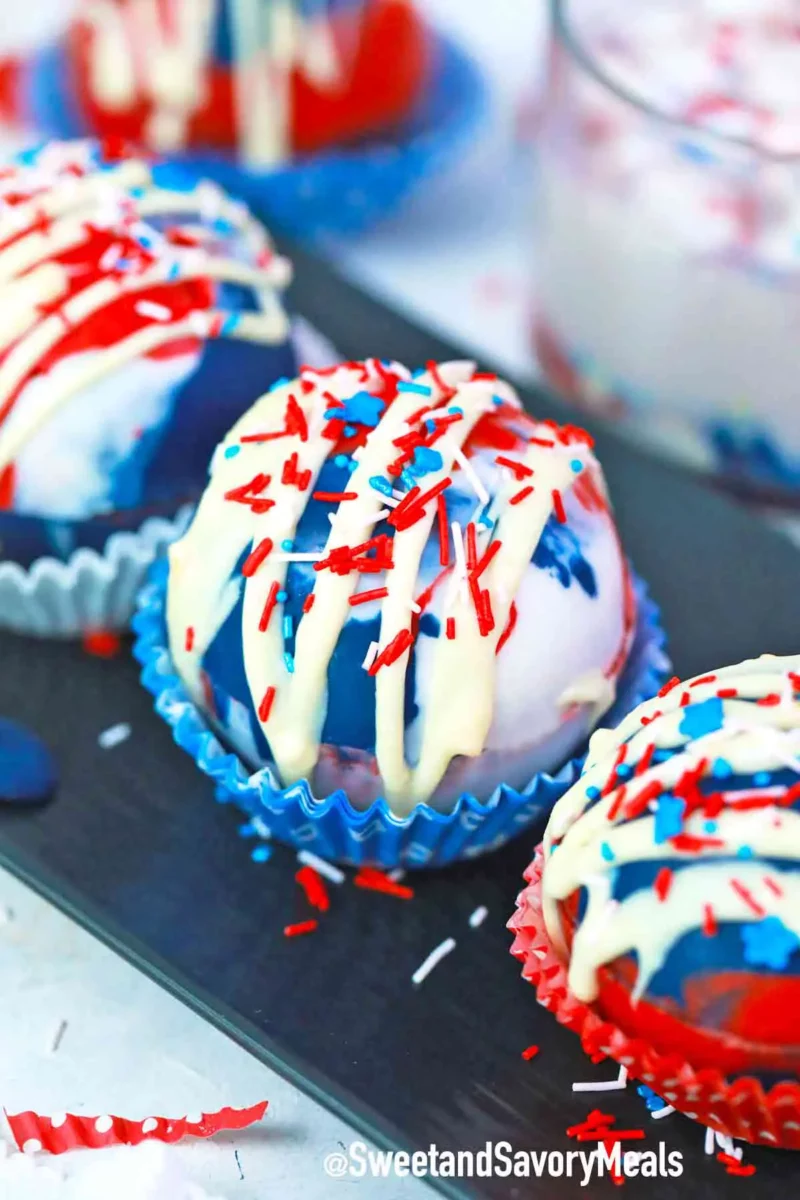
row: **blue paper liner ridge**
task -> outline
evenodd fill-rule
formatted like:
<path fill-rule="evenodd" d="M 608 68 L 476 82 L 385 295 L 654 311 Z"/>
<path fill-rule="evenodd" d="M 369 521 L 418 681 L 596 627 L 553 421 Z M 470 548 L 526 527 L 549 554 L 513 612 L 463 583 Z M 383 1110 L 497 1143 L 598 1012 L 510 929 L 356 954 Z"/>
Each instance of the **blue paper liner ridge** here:
<path fill-rule="evenodd" d="M 355 810 L 342 790 L 317 799 L 306 780 L 282 789 L 269 767 L 251 773 L 237 755 L 228 751 L 189 695 L 175 671 L 169 650 L 165 615 L 168 563 L 163 556 L 152 565 L 147 583 L 141 591 L 132 626 L 135 634 L 134 655 L 142 665 L 141 682 L 155 697 L 155 710 L 171 726 L 175 742 L 194 758 L 201 771 L 215 781 L 218 801 L 232 802 L 251 817 L 259 817 L 274 838 L 328 859 L 352 865 L 402 866 L 412 868 L 441 866 L 492 851 L 549 813 L 556 801 L 577 779 L 586 753 L 572 759 L 555 774 L 539 773 L 522 793 L 502 784 L 487 802 L 465 793 L 450 813 L 439 813 L 423 802 L 406 817 L 395 816 L 382 798 L 363 811 Z M 637 628 L 628 661 L 620 679 L 616 701 L 599 725 L 613 727 L 634 707 L 657 692 L 671 670 L 660 613 L 641 580 L 633 576 L 638 610 Z"/>

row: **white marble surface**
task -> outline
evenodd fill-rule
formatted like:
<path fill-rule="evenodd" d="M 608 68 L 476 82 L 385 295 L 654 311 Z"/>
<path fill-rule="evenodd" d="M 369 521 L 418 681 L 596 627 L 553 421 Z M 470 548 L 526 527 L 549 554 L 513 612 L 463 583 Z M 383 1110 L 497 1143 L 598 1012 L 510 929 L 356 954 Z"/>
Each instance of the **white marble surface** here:
<path fill-rule="evenodd" d="M 419 1180 L 332 1181 L 323 1174 L 323 1158 L 356 1135 L 348 1126 L 299 1092 L 10 876 L 0 870 L 0 988 L 4 999 L 0 1035 L 0 1104 L 12 1112 L 31 1108 L 44 1113 L 69 1110 L 82 1114 L 172 1115 L 270 1100 L 268 1116 L 257 1129 L 163 1149 L 151 1144 L 134 1150 L 78 1152 L 58 1158 L 12 1154 L 7 1136 L 0 1143 L 0 1196 L 5 1200 L 146 1200 L 266 1200 L 303 1195 L 304 1200 L 353 1197 L 410 1200 L 431 1193 Z M 535 0 L 495 0 L 491 8 L 482 0 L 423 0 L 436 20 L 471 47 L 486 66 L 494 86 L 496 106 L 471 154 L 394 220 L 359 241 L 331 244 L 330 250 L 349 272 L 431 323 L 523 373 L 534 369 L 527 341 L 527 297 L 531 266 L 533 211 L 529 172 L 517 142 L 519 107 L 535 82 L 544 6 Z M 67 1021 L 57 1051 L 50 1049 L 62 1021 Z M 61 9 L 61 0 L 45 0 L 51 12 Z"/>

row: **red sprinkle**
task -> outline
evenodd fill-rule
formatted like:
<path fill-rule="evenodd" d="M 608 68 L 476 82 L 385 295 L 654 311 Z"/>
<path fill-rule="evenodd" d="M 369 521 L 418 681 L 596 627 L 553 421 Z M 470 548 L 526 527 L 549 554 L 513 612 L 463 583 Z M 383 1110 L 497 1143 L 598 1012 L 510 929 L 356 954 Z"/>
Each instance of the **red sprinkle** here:
<path fill-rule="evenodd" d="M 625 819 L 631 819 L 637 817 L 647 810 L 651 801 L 657 799 L 662 793 L 662 784 L 657 780 L 653 780 L 642 788 L 638 794 L 628 802 L 625 811 Z M 611 811 L 608 818 L 611 819 Z"/>
<path fill-rule="evenodd" d="M 590 1131 L 599 1131 L 605 1126 L 609 1127 L 614 1124 L 616 1117 L 610 1114 L 606 1114 L 599 1110 L 592 1110 L 584 1121 L 580 1123 L 567 1128 L 566 1133 L 568 1137 L 576 1137 L 583 1133 Z"/>
<path fill-rule="evenodd" d="M 760 698 L 755 702 L 760 706 L 775 706 L 780 704 L 781 696 L 776 693 L 772 693 Z"/>
<path fill-rule="evenodd" d="M 547 448 L 553 448 L 556 443 L 552 440 L 543 439 L 536 437 L 531 437 L 529 440 L 529 444 L 536 445 Z"/>
<path fill-rule="evenodd" d="M 334 503 L 358 499 L 358 493 L 354 492 L 329 492 L 319 491 L 312 493 L 312 498 L 317 501 Z"/>
<path fill-rule="evenodd" d="M 185 635 L 185 648 L 186 652 L 191 652 L 194 646 L 195 632 L 193 626 L 188 626 Z"/>
<path fill-rule="evenodd" d="M 782 897 L 784 893 L 778 884 L 768 876 L 764 876 L 763 881 L 764 885 L 777 897 Z"/>
<path fill-rule="evenodd" d="M 299 470 L 299 456 L 295 450 L 285 462 L 282 473 L 281 482 L 285 485 L 294 485 L 301 491 L 305 491 L 311 482 L 312 474 L 311 469 Z"/>
<path fill-rule="evenodd" d="M 418 521 L 424 514 L 425 505 L 452 485 L 452 479 L 448 476 L 425 492 L 420 495 L 418 487 L 413 488 L 393 511 L 387 519 L 389 524 L 393 525 L 398 531 L 402 531 L 410 527 Z"/>
<path fill-rule="evenodd" d="M 488 547 L 476 565 L 473 574 L 476 579 L 480 577 L 501 548 L 503 542 L 499 539 L 495 539 Z"/>
<path fill-rule="evenodd" d="M 354 607 L 358 605 L 376 600 L 382 599 L 388 596 L 388 588 L 382 587 L 349 596 L 349 604 Z"/>
<path fill-rule="evenodd" d="M 614 821 L 618 815 L 625 800 L 627 795 L 626 785 L 622 785 L 619 789 L 616 796 L 609 809 L 607 816 L 608 821 Z"/>
<path fill-rule="evenodd" d="M 705 936 L 710 937 L 717 936 L 718 928 L 715 916 L 712 908 L 710 904 L 705 904 L 703 908 L 703 918 L 702 931 Z"/>
<path fill-rule="evenodd" d="M 725 845 L 723 840 L 718 838 L 697 836 L 681 833 L 668 839 L 671 846 L 677 850 L 692 853 L 697 853 L 705 849 L 721 848 Z"/>
<path fill-rule="evenodd" d="M 658 872 L 653 885 L 659 901 L 663 902 L 667 896 L 671 886 L 673 874 L 670 868 L 666 867 L 662 867 Z"/>
<path fill-rule="evenodd" d="M 106 631 L 96 630 L 87 632 L 83 637 L 82 641 L 83 649 L 92 656 L 104 659 L 110 659 L 116 657 L 121 649 L 121 639 L 116 634 Z"/>
<path fill-rule="evenodd" d="M 520 481 L 525 478 L 531 477 L 534 473 L 532 469 L 525 464 L 516 460 L 513 460 L 501 455 L 496 457 L 495 461 L 498 465 L 506 467 L 512 471 L 516 479 Z"/>
<path fill-rule="evenodd" d="M 267 537 L 263 539 L 251 552 L 243 564 L 242 569 L 242 575 L 246 577 L 252 577 L 267 558 L 273 548 L 273 540 Z"/>
<path fill-rule="evenodd" d="M 309 919 L 309 920 L 284 926 L 284 936 L 290 938 L 311 933 L 317 930 L 319 922 L 315 919 Z"/>
<path fill-rule="evenodd" d="M 230 501 L 248 505 L 255 514 L 262 514 L 274 505 L 274 501 L 260 497 L 271 482 L 271 477 L 260 472 L 248 482 L 225 493 L 224 499 Z"/>
<path fill-rule="evenodd" d="M 353 881 L 355 885 L 363 889 L 375 891 L 405 900 L 413 899 L 414 895 L 413 889 L 390 879 L 385 873 L 374 868 L 364 867 L 356 875 Z"/>
<path fill-rule="evenodd" d="M 716 1157 L 718 1161 L 725 1165 L 727 1174 L 731 1175 L 748 1177 L 756 1173 L 756 1167 L 751 1164 L 744 1164 L 734 1157 L 723 1152 L 719 1152 Z"/>
<path fill-rule="evenodd" d="M 555 514 L 558 521 L 563 524 L 567 523 L 567 519 L 562 497 L 560 491 L 553 489 L 552 496 Z"/>
<path fill-rule="evenodd" d="M 268 720 L 275 697 L 276 691 L 275 686 L 269 686 L 266 690 L 258 708 L 258 715 L 261 722 L 265 724 Z"/>
<path fill-rule="evenodd" d="M 732 699 L 738 696 L 738 689 L 734 688 L 726 688 L 717 690 L 717 697 L 721 699 Z"/>
<path fill-rule="evenodd" d="M 531 1045 L 522 1051 L 521 1057 L 526 1061 L 529 1061 L 539 1053 L 539 1045 Z"/>
<path fill-rule="evenodd" d="M 305 443 L 308 439 L 308 428 L 306 418 L 304 413 L 294 396 L 290 396 L 288 400 L 285 421 L 285 433 L 297 435 Z M 314 390 L 314 384 L 307 380 L 302 380 L 301 385 L 302 390 L 306 393 Z"/>
<path fill-rule="evenodd" d="M 508 620 L 504 629 L 498 641 L 495 654 L 499 654 L 511 636 L 513 632 L 517 622 L 518 613 L 516 603 L 512 601 L 510 607 Z"/>
<path fill-rule="evenodd" d="M 277 602 L 277 597 L 280 590 L 280 587 L 277 581 L 273 581 L 259 622 L 259 631 L 263 633 L 267 628 L 273 611 Z"/>
<path fill-rule="evenodd" d="M 680 679 L 676 676 L 674 676 L 664 684 L 657 694 L 658 698 L 662 698 L 669 694 L 674 688 L 680 685 Z"/>
<path fill-rule="evenodd" d="M 439 555 L 441 566 L 450 566 L 450 545 L 446 503 L 444 496 L 441 492 L 437 498 L 437 510 L 439 543 L 440 551 Z"/>
<path fill-rule="evenodd" d="M 456 633 L 456 623 L 454 617 L 451 616 L 446 618 L 446 635 L 447 639 L 451 640 L 455 639 Z"/>
<path fill-rule="evenodd" d="M 470 521 L 466 528 L 466 564 L 469 571 L 474 572 L 477 565 L 477 551 L 476 530 L 474 522 Z"/>
<path fill-rule="evenodd" d="M 703 676 L 696 679 L 689 684 L 689 688 L 694 688 L 705 684 L 714 682 L 716 678 L 716 674 L 710 674 Z"/>
<path fill-rule="evenodd" d="M 650 767 L 655 749 L 655 743 L 649 743 L 645 749 L 635 769 L 634 774 L 638 776 L 644 774 Z"/>
<path fill-rule="evenodd" d="M 518 504 L 534 492 L 533 486 L 528 485 L 511 497 L 509 504 L 513 506 Z"/>
<path fill-rule="evenodd" d="M 288 435 L 286 429 L 278 431 L 258 433 L 243 436 L 240 440 L 240 444 L 257 443 L 264 443 L 282 438 Z"/>
<path fill-rule="evenodd" d="M 329 896 L 323 879 L 312 866 L 304 866 L 296 872 L 295 879 L 304 891 L 307 901 L 312 907 L 321 912 L 328 912 L 330 905 Z"/>
<path fill-rule="evenodd" d="M 309 613 L 314 604 L 315 599 L 315 595 L 312 591 L 311 593 L 309 593 L 304 602 L 302 609 L 303 613 Z"/>
<path fill-rule="evenodd" d="M 766 915 L 766 911 L 755 899 L 750 891 L 736 878 L 731 881 L 731 886 L 734 890 L 753 912 L 756 916 L 763 917 Z"/>
<path fill-rule="evenodd" d="M 413 643 L 413 637 L 409 629 L 404 628 L 392 639 L 377 656 L 370 667 L 368 672 L 371 676 L 375 675 L 380 668 L 386 665 L 390 665 L 397 661 Z"/>

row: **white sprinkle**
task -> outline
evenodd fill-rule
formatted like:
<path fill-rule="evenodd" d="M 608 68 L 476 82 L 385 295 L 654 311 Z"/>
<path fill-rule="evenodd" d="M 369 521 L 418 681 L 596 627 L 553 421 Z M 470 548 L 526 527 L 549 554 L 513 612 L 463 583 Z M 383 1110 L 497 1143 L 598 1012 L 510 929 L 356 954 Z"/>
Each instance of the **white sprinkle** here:
<path fill-rule="evenodd" d="M 413 985 L 419 985 L 446 956 L 456 948 L 455 938 L 449 937 L 437 946 L 411 976 Z"/>
<path fill-rule="evenodd" d="M 706 1128 L 705 1133 L 704 1152 L 707 1156 L 713 1154 L 715 1146 L 715 1140 L 714 1131 L 710 1128 Z"/>
<path fill-rule="evenodd" d="M 155 1118 L 149 1117 L 142 1122 L 142 1132 L 145 1134 L 152 1132 L 158 1128 L 158 1122 Z"/>
<path fill-rule="evenodd" d="M 98 1133 L 107 1133 L 113 1128 L 113 1121 L 111 1116 L 107 1115 L 97 1116 L 95 1123 L 95 1128 Z"/>
<path fill-rule="evenodd" d="M 369 671 L 378 653 L 379 647 L 379 643 L 373 641 L 368 648 L 362 667 L 365 671 Z"/>
<path fill-rule="evenodd" d="M 51 1124 L 53 1128 L 59 1128 L 65 1124 L 67 1119 L 67 1115 L 64 1111 L 54 1114 L 50 1118 Z"/>
<path fill-rule="evenodd" d="M 301 850 L 297 855 L 297 859 L 300 863 L 311 867 L 330 881 L 336 884 L 342 884 L 345 880 L 345 873 L 336 866 L 321 858 L 309 851 L 305 850 Z"/>
<path fill-rule="evenodd" d="M 650 1115 L 653 1120 L 658 1120 L 671 1114 L 675 1111 L 674 1107 L 670 1105 L 665 1105 L 664 1107 L 658 1110 L 652 1111 Z"/>
<path fill-rule="evenodd" d="M 265 840 L 270 840 L 272 835 L 270 829 L 261 816 L 256 815 L 252 817 L 249 823 L 251 827 L 259 837 Z"/>
<path fill-rule="evenodd" d="M 734 1143 L 733 1139 L 728 1135 L 715 1131 L 714 1136 L 717 1146 L 725 1153 L 734 1158 L 741 1159 L 742 1155 L 741 1147 L 737 1148 Z"/>
<path fill-rule="evenodd" d="M 595 1082 L 591 1081 L 581 1082 L 572 1082 L 572 1088 L 573 1092 L 601 1092 L 624 1089 L 627 1085 L 627 1068 L 621 1065 L 617 1079 L 608 1081 Z"/>
<path fill-rule="evenodd" d="M 462 574 L 466 574 L 466 561 L 463 540 L 463 533 L 461 525 L 458 521 L 451 522 L 451 530 L 454 542 L 455 555 L 457 568 Z"/>
<path fill-rule="evenodd" d="M 199 1113 L 186 1114 L 185 1120 L 188 1125 L 200 1125 L 203 1121 L 203 1114 Z"/>
<path fill-rule="evenodd" d="M 112 269 L 120 257 L 122 252 L 122 248 L 117 242 L 108 247 L 100 259 L 99 264 L 103 271 L 107 271 Z"/>
<path fill-rule="evenodd" d="M 484 507 L 490 503 L 490 496 L 462 449 L 451 439 L 444 438 L 441 443 L 448 450 L 467 476 L 473 489 Z"/>
<path fill-rule="evenodd" d="M 392 498 L 396 500 L 398 503 L 405 498 L 406 493 L 405 493 L 398 489 L 392 489 Z M 386 502 L 389 503 L 388 496 Z"/>
<path fill-rule="evenodd" d="M 151 318 L 158 321 L 169 321 L 172 317 L 172 312 L 168 307 L 149 300 L 141 300 L 135 304 L 135 310 L 139 315 Z"/>
<path fill-rule="evenodd" d="M 474 929 L 480 927 L 483 923 L 488 915 L 488 910 L 485 906 L 481 905 L 473 911 L 469 918 L 469 926 Z"/>
<path fill-rule="evenodd" d="M 204 338 L 209 335 L 209 331 L 211 327 L 211 313 L 199 310 L 188 313 L 187 321 L 190 331 L 197 337 Z"/>
<path fill-rule="evenodd" d="M 50 1042 L 49 1049 L 49 1053 L 54 1054 L 59 1048 L 68 1024 L 67 1019 L 62 1019 L 55 1030 Z"/>
<path fill-rule="evenodd" d="M 413 601 L 409 603 L 410 610 L 417 615 L 421 614 L 422 610 L 419 604 Z"/>
<path fill-rule="evenodd" d="M 398 867 L 387 873 L 387 878 L 393 882 L 400 882 L 405 877 L 406 873 L 405 869 L 401 867 Z"/>
<path fill-rule="evenodd" d="M 104 730 L 98 737 L 97 741 L 101 749 L 106 750 L 112 749 L 117 746 L 126 741 L 131 735 L 132 730 L 130 724 L 126 722 L 121 722 Z"/>
<path fill-rule="evenodd" d="M 285 562 L 289 563 L 294 562 L 314 562 L 318 561 L 324 557 L 324 552 L 312 552 L 302 553 L 288 552 L 286 553 L 273 553 L 270 557 L 271 561 Z"/>
<path fill-rule="evenodd" d="M 42 1149 L 42 1144 L 38 1139 L 32 1138 L 26 1140 L 23 1145 L 22 1150 L 24 1154 L 31 1154 L 36 1153 Z"/>

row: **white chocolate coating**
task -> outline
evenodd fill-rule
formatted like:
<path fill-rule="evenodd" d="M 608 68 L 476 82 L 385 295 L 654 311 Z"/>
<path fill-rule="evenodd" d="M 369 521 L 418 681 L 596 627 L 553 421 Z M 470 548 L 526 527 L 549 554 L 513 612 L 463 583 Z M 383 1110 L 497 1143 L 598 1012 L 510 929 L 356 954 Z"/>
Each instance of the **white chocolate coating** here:
<path fill-rule="evenodd" d="M 262 615 L 272 596 L 283 593 L 293 555 L 279 549 L 293 540 L 317 479 L 334 448 L 324 433 L 330 403 L 380 388 L 388 368 L 371 361 L 344 365 L 328 376 L 305 369 L 299 381 L 276 388 L 239 421 L 213 458 L 210 482 L 188 534 L 171 548 L 167 615 L 173 659 L 196 704 L 206 704 L 203 657 L 238 602 L 242 585 L 234 573 L 244 551 L 269 545 L 265 558 L 244 580 L 241 625 L 244 669 L 254 709 L 271 693 L 266 715 L 258 718 L 282 783 L 311 777 L 319 761 L 326 711 L 346 699 L 327 695 L 329 665 L 344 627 L 361 610 L 356 593 L 380 587 L 380 636 L 372 659 L 398 645 L 398 655 L 375 669 L 375 760 L 387 801 L 399 813 L 435 795 L 455 759 L 478 763 L 488 750 L 496 773 L 489 792 L 503 776 L 502 754 L 551 739 L 549 754 L 563 759 L 613 700 L 615 683 L 627 655 L 633 623 L 626 568 L 605 502 L 600 469 L 584 440 L 554 437 L 552 428 L 524 418 L 527 433 L 511 456 L 519 475 L 461 450 L 499 397 L 514 410 L 519 403 L 507 384 L 475 375 L 473 363 L 449 363 L 413 378 L 397 363 L 388 367 L 400 390 L 357 450 L 345 497 L 330 515 L 330 531 L 310 556 L 323 561 L 369 540 L 379 522 L 392 519 L 403 490 L 387 500 L 370 481 L 385 476 L 398 454 L 397 439 L 415 435 L 425 420 L 448 418 L 451 424 L 434 445 L 442 459 L 417 482 L 421 492 L 443 486 L 448 497 L 455 479 L 473 488 L 478 508 L 488 513 L 488 525 L 453 523 L 450 561 L 441 587 L 432 586 L 424 607 L 440 622 L 442 637 L 417 637 L 416 689 L 424 698 L 422 715 L 408 728 L 404 715 L 409 657 L 414 640 L 413 607 L 423 593 L 422 559 L 438 516 L 438 501 L 431 499 L 408 527 L 399 526 L 391 540 L 391 568 L 362 578 L 357 571 L 316 570 L 312 606 L 299 621 L 292 664 L 286 666 L 281 609 L 264 624 Z M 601 601 L 589 600 L 577 588 L 567 589 L 531 563 L 559 495 L 566 519 L 589 530 Z M 479 581 L 491 608 L 491 622 L 479 619 L 462 538 L 473 525 L 479 559 L 496 543 Z M 268 476 L 270 483 L 257 493 L 273 503 L 262 513 L 229 498 L 246 481 Z M 308 429 L 260 442 L 248 439 L 282 428 L 289 400 L 301 409 Z M 596 490 L 599 510 L 588 516 L 570 494 L 581 477 Z M 311 478 L 305 490 L 283 484 L 284 465 L 292 457 Z M 560 601 L 566 624 L 553 646 L 548 639 L 550 615 Z M 517 630 L 498 654 L 516 600 Z"/>

